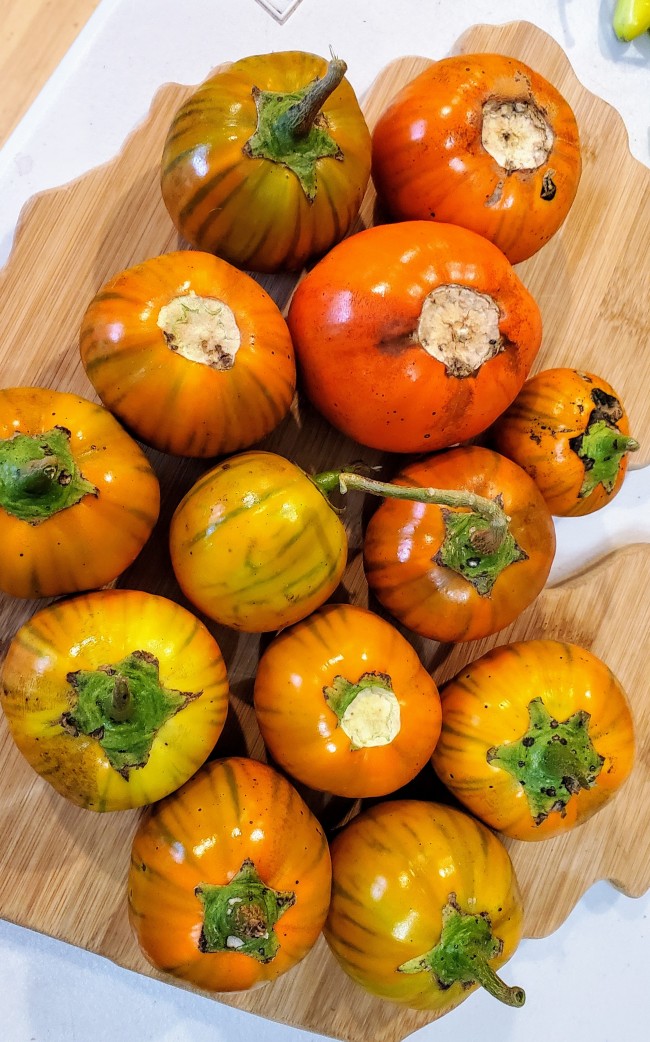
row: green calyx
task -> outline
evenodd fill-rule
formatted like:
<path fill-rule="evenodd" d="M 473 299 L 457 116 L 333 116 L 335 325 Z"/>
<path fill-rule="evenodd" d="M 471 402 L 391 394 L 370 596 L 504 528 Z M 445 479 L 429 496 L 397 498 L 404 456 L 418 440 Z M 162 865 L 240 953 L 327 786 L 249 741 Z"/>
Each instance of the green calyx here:
<path fill-rule="evenodd" d="M 343 155 L 338 145 L 327 130 L 327 122 L 320 110 L 326 100 L 340 84 L 347 69 L 346 63 L 334 57 L 329 63 L 325 75 L 295 92 L 283 93 L 253 89 L 258 118 L 257 128 L 244 147 L 244 153 L 251 158 L 263 158 L 285 166 L 296 175 L 308 200 L 313 203 L 317 190 L 317 162 L 324 158 L 343 159 Z"/>
<path fill-rule="evenodd" d="M 65 428 L 58 426 L 40 435 L 16 434 L 10 438 L 0 440 L 0 506 L 8 513 L 25 522 L 35 525 L 47 520 L 56 513 L 75 505 L 86 495 L 98 496 L 98 489 L 83 477 L 74 459 L 70 444 L 71 432 Z"/>
<path fill-rule="evenodd" d="M 203 906 L 203 924 L 198 943 L 199 950 L 204 953 L 227 952 L 236 952 L 247 955 L 262 963 L 269 963 L 281 948 L 274 927 L 279 919 L 295 902 L 295 893 L 291 891 L 277 891 L 263 883 L 252 861 L 247 858 L 230 882 L 224 885 L 200 884 L 194 891 Z"/>
<path fill-rule="evenodd" d="M 326 702 L 338 718 L 341 728 L 350 739 L 350 750 L 388 745 L 400 731 L 400 705 L 394 693 L 390 676 L 376 672 L 369 672 L 361 675 L 356 683 L 340 675 L 335 676 L 333 684 L 322 689 Z"/>
<path fill-rule="evenodd" d="M 485 988 L 491 995 L 508 1005 L 519 1007 L 526 1001 L 523 989 L 506 985 L 490 966 L 490 960 L 498 958 L 503 952 L 503 941 L 493 935 L 491 921 L 487 913 L 474 914 L 463 912 L 456 901 L 456 895 L 451 893 L 442 911 L 442 931 L 438 944 L 426 953 L 398 966 L 398 972 L 409 974 L 431 972 L 441 989 L 446 989 L 456 982 L 465 988 L 478 984 Z"/>
<path fill-rule="evenodd" d="M 73 738 L 82 735 L 97 739 L 111 766 L 127 780 L 132 769 L 146 766 L 154 740 L 161 726 L 200 694 L 184 692 L 166 688 L 160 684 L 158 658 L 145 651 L 135 651 L 114 665 L 102 666 L 95 670 L 82 670 L 68 673 L 67 678 L 76 699 L 76 705 L 61 717 L 60 724 Z"/>
<path fill-rule="evenodd" d="M 442 510 L 445 532 L 441 547 L 434 559 L 437 564 L 446 566 L 470 582 L 481 596 L 488 596 L 500 574 L 511 564 L 527 559 L 527 555 L 517 543 L 509 528 L 500 540 L 496 541 L 490 522 L 476 513 Z"/>
<path fill-rule="evenodd" d="M 579 494 L 579 498 L 584 498 L 591 494 L 600 483 L 607 493 L 611 493 L 618 477 L 622 459 L 628 452 L 637 450 L 639 446 L 636 440 L 623 434 L 620 430 L 605 419 L 601 418 L 590 424 L 583 433 L 570 441 L 571 448 L 577 453 L 583 463 L 585 471 L 584 479 Z"/>
<path fill-rule="evenodd" d="M 486 757 L 490 764 L 507 771 L 524 787 L 531 815 L 536 825 L 540 825 L 554 810 L 564 816 L 569 799 L 582 789 L 587 790 L 594 786 L 604 763 L 604 757 L 597 753 L 589 735 L 590 714 L 581 709 L 562 722 L 551 717 L 541 698 L 537 697 L 528 704 L 529 728 L 520 740 L 489 749 Z"/>

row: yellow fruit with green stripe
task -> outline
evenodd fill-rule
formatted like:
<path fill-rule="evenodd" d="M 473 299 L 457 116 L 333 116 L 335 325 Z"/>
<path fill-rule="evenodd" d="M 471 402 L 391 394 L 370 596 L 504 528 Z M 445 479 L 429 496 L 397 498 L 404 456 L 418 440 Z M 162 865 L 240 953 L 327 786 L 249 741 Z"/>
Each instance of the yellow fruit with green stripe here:
<path fill-rule="evenodd" d="M 298 466 L 272 452 L 251 451 L 232 457 L 218 464 L 195 483 L 176 509 L 170 528 L 170 548 L 173 567 L 182 591 L 194 605 L 212 619 L 239 631 L 260 632 L 275 630 L 301 620 L 326 601 L 338 585 L 347 561 L 347 537 L 343 524 L 319 487 Z"/>

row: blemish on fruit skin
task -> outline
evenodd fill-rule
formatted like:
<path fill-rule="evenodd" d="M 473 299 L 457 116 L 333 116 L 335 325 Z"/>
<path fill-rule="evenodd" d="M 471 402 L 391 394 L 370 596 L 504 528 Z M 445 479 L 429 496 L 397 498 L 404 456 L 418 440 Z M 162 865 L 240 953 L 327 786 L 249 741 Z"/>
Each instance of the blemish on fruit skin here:
<path fill-rule="evenodd" d="M 557 191 L 557 187 L 552 177 L 553 171 L 548 171 L 544 176 L 542 182 L 542 186 L 540 194 L 540 199 L 547 201 L 551 201 L 555 198 Z"/>

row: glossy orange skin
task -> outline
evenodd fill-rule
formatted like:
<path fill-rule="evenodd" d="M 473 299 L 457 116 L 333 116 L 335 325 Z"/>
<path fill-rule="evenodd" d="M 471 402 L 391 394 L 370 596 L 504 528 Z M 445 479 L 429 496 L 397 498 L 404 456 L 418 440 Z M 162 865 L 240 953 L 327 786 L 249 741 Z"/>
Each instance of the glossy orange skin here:
<path fill-rule="evenodd" d="M 176 578 L 188 599 L 210 618 L 239 631 L 260 632 L 276 630 L 295 623 L 323 604 L 337 587 L 347 563 L 347 535 L 339 516 L 312 480 L 292 462 L 274 453 L 251 450 L 223 461 L 199 478 L 176 508 L 170 527 L 170 554 Z"/>
<path fill-rule="evenodd" d="M 357 215 L 370 175 L 370 134 L 351 85 L 344 79 L 320 109 L 329 133 L 342 151 L 342 158 L 325 157 L 317 160 L 317 190 L 313 202 L 309 200 L 296 175 L 281 164 L 262 158 L 251 158 L 242 151 L 257 128 L 257 112 L 252 88 L 283 93 L 293 92 L 324 75 L 328 63 L 319 56 L 300 51 L 281 51 L 242 59 L 221 70 L 203 83 L 182 105 L 171 123 L 162 158 L 162 195 L 174 223 L 183 236 L 196 248 L 216 253 L 240 267 L 265 272 L 300 269 L 309 257 L 323 253 L 346 234 Z"/>
<path fill-rule="evenodd" d="M 379 195 L 396 219 L 428 219 L 459 224 L 491 239 L 514 264 L 533 255 L 556 233 L 568 214 L 576 194 L 581 174 L 581 157 L 578 127 L 570 105 L 551 83 L 517 59 L 496 54 L 460 55 L 439 60 L 417 76 L 399 92 L 377 123 L 373 133 L 373 179 Z M 483 105 L 490 100 L 535 102 L 553 131 L 554 142 L 546 161 L 536 169 L 506 171 L 482 145 Z M 557 191 L 552 199 L 542 198 L 544 176 L 550 173 Z"/>
<path fill-rule="evenodd" d="M 228 706 L 228 683 L 225 664 L 218 645 L 205 626 L 186 609 L 166 598 L 139 591 L 109 589 L 58 601 L 38 612 L 22 626 L 12 640 L 0 674 L 0 700 L 14 741 L 32 767 L 48 781 L 60 794 L 80 806 L 96 811 L 117 811 L 149 804 L 181 786 L 205 761 L 222 733 Z M 132 769 L 126 779 L 114 768 L 96 738 L 79 733 L 75 738 L 61 725 L 61 716 L 71 708 L 72 689 L 67 678 L 69 672 L 115 665 L 136 649 L 157 657 L 161 684 L 168 688 L 197 695 L 158 729 L 145 765 Z"/>
<path fill-rule="evenodd" d="M 523 912 L 518 884 L 510 858 L 498 838 L 467 814 L 446 806 L 409 799 L 377 804 L 354 819 L 334 840 L 331 848 L 333 876 L 332 900 L 325 928 L 325 938 L 343 969 L 360 985 L 376 996 L 417 1009 L 434 1010 L 440 1015 L 453 1009 L 476 989 L 476 984 L 464 987 L 457 982 L 443 989 L 432 972 L 400 973 L 396 967 L 427 952 L 440 941 L 442 909 L 453 892 L 462 911 L 489 915 L 494 935 L 503 940 L 503 952 L 489 962 L 495 970 L 512 956 L 522 938 Z"/>
<path fill-rule="evenodd" d="M 20 387 L 0 390 L 0 439 L 11 438 L 15 433 L 38 434 L 59 425 L 70 430 L 73 455 L 85 478 L 99 490 L 98 496 L 86 495 L 75 505 L 59 512 L 36 526 L 21 520 L 0 508 L 0 544 L 2 551 L 0 570 L 0 589 L 16 597 L 37 598 L 74 592 L 101 586 L 115 579 L 132 563 L 149 537 L 159 514 L 160 495 L 157 477 L 142 450 L 106 409 L 75 395 L 38 387 Z"/>
<path fill-rule="evenodd" d="M 394 627 L 370 611 L 349 604 L 327 605 L 274 639 L 260 659 L 255 684 L 255 710 L 262 736 L 274 760 L 291 775 L 312 788 L 352 798 L 386 795 L 410 781 L 426 763 L 440 734 L 440 708 L 436 684 L 421 663 L 413 648 Z M 338 675 L 355 684 L 364 673 L 378 673 L 389 677 L 400 707 L 400 731 L 387 745 L 352 749 L 350 739 L 339 725 L 338 717 L 325 700 L 323 688 L 330 687 Z"/>
<path fill-rule="evenodd" d="M 520 465 L 533 479 L 540 489 L 552 514 L 559 516 L 582 516 L 600 509 L 614 498 L 622 486 L 628 464 L 628 454 L 622 457 L 615 482 L 610 492 L 599 482 L 588 495 L 581 497 L 580 492 L 585 476 L 584 462 L 569 442 L 587 429 L 594 406 L 590 393 L 596 388 L 620 400 L 611 385 L 598 376 L 569 368 L 554 368 L 538 373 L 527 381 L 508 410 L 497 420 L 490 433 L 491 442 L 497 450 Z M 624 412 L 616 425 L 623 435 L 630 435 L 629 416 Z"/>
<path fill-rule="evenodd" d="M 540 346 L 542 330 L 539 308 L 501 252 L 485 239 L 463 228 L 420 220 L 373 227 L 341 242 L 305 276 L 295 293 L 287 316 L 306 394 L 332 425 L 365 446 L 396 452 L 432 451 L 469 439 L 488 427 L 514 398 L 526 378 Z M 500 309 L 499 330 L 507 345 L 470 376 L 450 376 L 444 363 L 423 349 L 416 334 L 424 300 L 440 285 L 461 285 L 492 297 Z"/>
<path fill-rule="evenodd" d="M 635 743 L 633 722 L 627 698 L 618 680 L 598 657 L 578 645 L 551 640 L 531 640 L 498 646 L 468 666 L 442 689 L 443 730 L 431 762 L 442 781 L 471 812 L 491 827 L 517 840 L 540 840 L 569 831 L 592 816 L 614 796 L 629 775 L 634 761 Z M 511 774 L 486 760 L 487 749 L 520 739 L 529 728 L 528 703 L 540 695 L 550 715 L 562 722 L 578 710 L 590 712 L 589 735 L 596 750 L 606 759 L 592 789 L 582 789 L 567 801 L 564 816 L 554 811 L 540 824 L 536 824 L 529 809 L 524 789 Z"/>
<path fill-rule="evenodd" d="M 155 257 L 117 274 L 104 285 L 87 308 L 82 324 L 80 340 L 81 356 L 86 372 L 103 403 L 145 442 L 165 452 L 183 456 L 211 457 L 245 448 L 269 434 L 288 412 L 295 389 L 295 367 L 293 347 L 286 324 L 273 299 L 249 276 L 213 255 L 186 250 Z M 222 371 L 189 359 L 170 349 L 157 322 L 160 309 L 176 298 L 191 293 L 220 300 L 232 309 L 242 339 L 232 367 Z"/>
<path fill-rule="evenodd" d="M 289 781 L 268 766 L 249 759 L 229 758 L 210 762 L 172 796 L 150 808 L 141 821 L 134 838 L 128 884 L 129 918 L 141 949 L 153 965 L 200 988 L 215 992 L 244 990 L 276 978 L 300 961 L 314 944 L 325 920 L 330 897 L 331 863 L 327 842 L 320 826 Z M 297 900 L 279 919 L 274 929 L 281 945 L 273 960 L 265 964 L 237 951 L 202 953 L 197 946 L 202 924 L 202 907 L 193 890 L 201 883 L 226 884 L 239 870 L 245 858 L 251 858 L 263 882 L 274 889 L 294 891 Z"/>
<path fill-rule="evenodd" d="M 395 483 L 446 489 L 464 489 L 492 499 L 501 494 L 511 533 L 529 558 L 509 564 L 498 577 L 490 593 L 482 596 L 466 578 L 434 560 L 444 538 L 443 514 L 439 506 L 386 499 L 369 521 L 364 542 L 364 565 L 368 584 L 381 603 L 404 625 L 423 636 L 444 642 L 460 642 L 482 638 L 505 627 L 530 605 L 545 584 L 555 552 L 555 533 L 551 515 L 535 483 L 515 464 L 491 450 L 476 446 L 465 446 L 408 465 L 395 479 Z"/>

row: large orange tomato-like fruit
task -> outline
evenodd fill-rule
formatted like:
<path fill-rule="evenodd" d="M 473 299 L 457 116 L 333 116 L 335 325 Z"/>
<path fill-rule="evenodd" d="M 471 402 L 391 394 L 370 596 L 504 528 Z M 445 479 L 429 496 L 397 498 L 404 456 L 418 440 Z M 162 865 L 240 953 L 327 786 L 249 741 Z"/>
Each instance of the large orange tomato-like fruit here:
<path fill-rule="evenodd" d="M 518 59 L 490 53 L 454 56 L 434 63 L 401 90 L 376 125 L 373 136 L 373 178 L 379 195 L 396 219 L 426 219 L 458 224 L 484 235 L 500 247 L 513 264 L 530 257 L 552 237 L 565 220 L 576 194 L 582 169 L 578 127 L 569 103 L 552 84 Z"/>
<path fill-rule="evenodd" d="M 343 970 L 360 986 L 383 999 L 413 1008 L 448 1013 L 480 985 L 498 1000 L 512 1006 L 521 1006 L 526 998 L 522 989 L 505 983 L 496 971 L 512 956 L 522 936 L 523 910 L 519 887 L 510 858 L 503 844 L 484 825 L 454 808 L 415 800 L 398 800 L 377 804 L 359 815 L 335 837 L 332 847 L 333 887 L 324 936 Z"/>
<path fill-rule="evenodd" d="M 464 228 L 421 221 L 373 227 L 340 243 L 302 280 L 293 297 L 288 320 L 307 395 L 333 426 L 362 444 L 387 451 L 416 452 L 442 448 L 473 437 L 490 425 L 513 400 L 526 378 L 540 345 L 542 328 L 538 306 L 500 250 L 484 238 Z"/>

